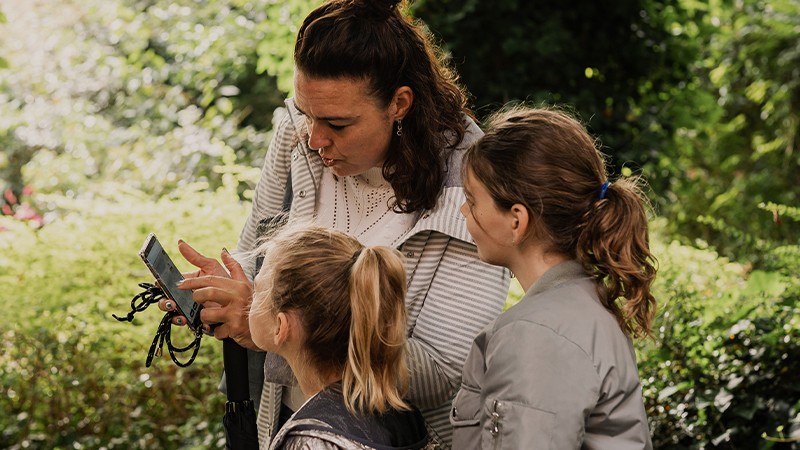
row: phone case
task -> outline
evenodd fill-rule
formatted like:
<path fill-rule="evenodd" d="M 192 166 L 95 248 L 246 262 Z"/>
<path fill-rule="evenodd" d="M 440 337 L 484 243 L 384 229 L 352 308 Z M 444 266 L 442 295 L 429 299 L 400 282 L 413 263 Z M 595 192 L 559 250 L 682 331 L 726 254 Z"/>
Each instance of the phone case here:
<path fill-rule="evenodd" d="M 144 262 L 156 279 L 167 297 L 174 301 L 180 313 L 187 318 L 188 326 L 193 330 L 197 330 L 202 324 L 200 318 L 201 305 L 193 301 L 191 291 L 178 289 L 177 285 L 184 278 L 153 233 L 150 232 L 139 254 Z"/>

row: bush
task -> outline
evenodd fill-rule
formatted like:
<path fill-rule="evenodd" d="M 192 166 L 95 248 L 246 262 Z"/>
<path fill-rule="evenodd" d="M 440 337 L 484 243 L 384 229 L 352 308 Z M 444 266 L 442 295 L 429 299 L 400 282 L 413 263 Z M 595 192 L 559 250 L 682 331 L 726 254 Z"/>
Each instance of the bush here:
<path fill-rule="evenodd" d="M 639 349 L 639 367 L 655 449 L 701 449 L 708 448 L 741 449 L 800 448 L 800 385 L 796 382 L 800 368 L 800 246 L 781 247 L 771 252 L 768 258 L 772 263 L 768 270 L 751 271 L 745 266 L 730 262 L 709 249 L 688 247 L 674 242 L 664 245 L 656 239 L 654 248 L 661 264 L 656 288 L 659 305 L 656 341 L 642 343 Z"/>
<path fill-rule="evenodd" d="M 81 192 L 87 184 L 117 181 L 155 195 L 164 195 L 176 187 L 200 180 L 216 187 L 223 184 L 214 167 L 231 158 L 245 165 L 257 167 L 265 154 L 275 108 L 283 105 L 284 93 L 277 88 L 276 78 L 255 72 L 258 59 L 254 43 L 263 42 L 273 20 L 263 13 L 269 0 L 217 0 L 199 3 L 192 0 L 86 0 L 79 2 L 44 1 L 22 5 L 7 1 L 3 6 L 9 22 L 3 25 L 4 39 L 0 46 L 0 121 L 0 190 L 10 187 L 17 196 L 26 184 L 38 192 Z"/>
<path fill-rule="evenodd" d="M 136 316 L 132 324 L 115 320 L 110 314 L 126 315 L 131 297 L 141 289 L 136 284 L 153 280 L 137 254 L 148 232 L 154 231 L 182 270 L 190 269 L 177 252 L 178 236 L 208 255 L 218 255 L 222 245 L 232 249 L 249 206 L 239 203 L 233 189 L 209 193 L 186 190 L 155 202 L 136 192 L 126 192 L 121 186 L 105 186 L 115 199 L 72 200 L 65 197 L 42 198 L 38 201 L 56 203 L 65 215 L 37 230 L 27 223 L 0 216 L 0 249 L 0 284 L 5 288 L 7 329 L 2 336 L 9 344 L 0 348 L 0 448 L 206 448 L 223 446 L 222 419 L 225 397 L 216 390 L 222 368 L 221 343 L 209 337 L 204 338 L 196 361 L 188 368 L 177 368 L 166 353 L 149 368 L 144 367 L 145 358 L 162 313 L 154 306 Z M 189 342 L 192 337 L 184 329 L 172 330 L 176 343 Z"/>

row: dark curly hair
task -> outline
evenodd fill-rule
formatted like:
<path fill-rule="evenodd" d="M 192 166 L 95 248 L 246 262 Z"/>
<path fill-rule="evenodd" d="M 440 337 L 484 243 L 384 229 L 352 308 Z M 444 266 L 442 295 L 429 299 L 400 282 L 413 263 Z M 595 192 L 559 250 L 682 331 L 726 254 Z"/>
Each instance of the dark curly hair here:
<path fill-rule="evenodd" d="M 442 53 L 426 29 L 406 14 L 404 0 L 330 0 L 311 12 L 304 21 L 298 33 L 295 45 L 294 58 L 297 69 L 311 77 L 336 79 L 349 78 L 368 81 L 372 96 L 387 108 L 397 88 L 407 85 L 414 93 L 414 103 L 402 123 L 403 131 L 401 137 L 394 134 L 383 169 L 383 175 L 391 184 L 396 196 L 394 208 L 399 212 L 413 212 L 434 207 L 443 186 L 450 154 L 464 137 L 466 128 L 465 114 L 472 116 L 466 105 L 467 97 L 455 74 L 444 61 Z"/>

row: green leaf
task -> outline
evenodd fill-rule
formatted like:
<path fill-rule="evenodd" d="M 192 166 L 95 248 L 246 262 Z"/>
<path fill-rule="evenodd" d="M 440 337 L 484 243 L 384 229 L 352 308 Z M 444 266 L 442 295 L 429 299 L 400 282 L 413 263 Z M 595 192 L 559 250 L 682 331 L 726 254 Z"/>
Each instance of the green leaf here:
<path fill-rule="evenodd" d="M 772 297 L 780 297 L 785 291 L 788 286 L 786 278 L 782 274 L 775 272 L 769 272 L 761 270 L 754 270 L 749 276 L 746 287 L 743 291 L 743 295 L 758 295 Z"/>

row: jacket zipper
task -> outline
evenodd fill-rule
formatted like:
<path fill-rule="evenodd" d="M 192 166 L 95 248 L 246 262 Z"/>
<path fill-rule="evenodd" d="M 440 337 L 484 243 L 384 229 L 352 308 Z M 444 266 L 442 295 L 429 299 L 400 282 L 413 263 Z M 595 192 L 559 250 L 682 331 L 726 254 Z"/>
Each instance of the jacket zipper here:
<path fill-rule="evenodd" d="M 490 417 L 491 424 L 490 431 L 494 443 L 493 447 L 497 449 L 501 448 L 501 438 L 500 433 L 502 426 L 500 413 L 498 412 L 498 408 L 502 404 L 496 400 L 494 400 L 492 406 L 492 411 Z"/>

